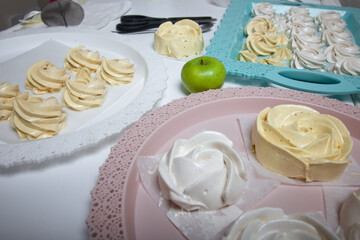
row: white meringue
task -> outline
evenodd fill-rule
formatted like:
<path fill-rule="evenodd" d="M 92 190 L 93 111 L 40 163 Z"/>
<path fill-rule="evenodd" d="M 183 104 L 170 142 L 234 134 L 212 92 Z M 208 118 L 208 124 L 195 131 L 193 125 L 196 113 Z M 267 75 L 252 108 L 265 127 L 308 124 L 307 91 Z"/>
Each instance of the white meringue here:
<path fill-rule="evenodd" d="M 319 50 L 311 48 L 305 48 L 303 49 L 295 52 L 293 59 L 291 62 L 291 67 L 293 68 L 302 69 L 315 70 L 320 71 L 324 71 L 324 68 L 326 64 L 326 58 L 324 53 L 321 48 L 320 50 Z"/>
<path fill-rule="evenodd" d="M 345 240 L 359 240 L 360 238 L 360 187 L 359 189 L 351 194 L 344 202 L 341 207 L 340 211 L 340 215 L 339 219 L 340 223 L 340 229 L 339 227 L 341 239 Z"/>
<path fill-rule="evenodd" d="M 348 57 L 340 59 L 338 62 L 337 62 L 329 67 L 328 70 L 330 72 L 338 74 L 356 76 L 360 76 L 360 58 Z"/>
<path fill-rule="evenodd" d="M 310 33 L 300 33 L 292 36 L 291 41 L 291 48 L 293 51 L 300 50 L 307 48 L 321 49 L 325 46 L 324 45 L 321 40 L 320 36 Z"/>
<path fill-rule="evenodd" d="M 161 190 L 165 197 L 186 211 L 201 210 L 216 210 L 234 203 L 241 197 L 245 184 L 246 178 L 245 169 L 242 161 L 238 154 L 232 148 L 232 142 L 222 133 L 210 131 L 204 131 L 187 140 L 183 139 L 178 139 L 174 144 L 171 150 L 163 156 L 159 163 L 158 172 L 158 179 Z"/>
<path fill-rule="evenodd" d="M 353 41 L 352 34 L 346 29 L 344 30 L 324 30 L 321 37 L 322 41 L 328 46 L 330 46 L 330 45 L 342 42 L 351 42 Z"/>
<path fill-rule="evenodd" d="M 339 240 L 335 233 L 314 218 L 303 214 L 286 215 L 281 208 L 271 208 L 267 207 L 249 211 L 239 217 L 223 237 L 222 240 L 271 240 L 275 239 L 288 240 L 321 240 L 325 239 L 330 240 Z"/>
<path fill-rule="evenodd" d="M 252 16 L 273 16 L 275 14 L 275 10 L 272 5 L 272 4 L 264 2 L 262 3 L 258 3 L 253 6 L 252 11 Z"/>
<path fill-rule="evenodd" d="M 327 61 L 330 63 L 334 63 L 345 57 L 359 57 L 360 55 L 360 47 L 352 43 L 346 42 L 341 42 L 343 43 L 339 43 L 331 45 L 325 49 L 325 53 Z"/>

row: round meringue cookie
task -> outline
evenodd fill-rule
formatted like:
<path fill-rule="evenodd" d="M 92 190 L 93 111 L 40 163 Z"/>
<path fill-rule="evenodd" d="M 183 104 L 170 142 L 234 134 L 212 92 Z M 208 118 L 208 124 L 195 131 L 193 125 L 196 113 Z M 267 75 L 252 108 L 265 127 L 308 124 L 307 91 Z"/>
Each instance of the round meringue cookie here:
<path fill-rule="evenodd" d="M 84 46 L 81 45 L 75 48 L 74 48 L 69 51 L 68 52 L 66 56 L 64 65 L 66 69 L 70 70 L 75 73 L 81 69 L 86 68 L 87 68 L 92 72 L 96 72 L 97 68 L 100 66 L 101 62 L 100 54 L 97 52 L 93 52 L 87 49 L 84 49 Z"/>
<path fill-rule="evenodd" d="M 356 240 L 360 239 L 360 213 L 359 215 L 360 209 L 360 187 L 359 189 L 352 193 L 344 202 L 341 207 L 340 211 L 340 215 L 339 219 L 340 223 L 340 229 L 339 227 L 341 239 L 352 240 Z"/>
<path fill-rule="evenodd" d="M 323 11 L 325 12 L 321 12 L 315 17 L 315 21 L 317 24 L 321 24 L 322 23 L 324 19 L 341 19 L 341 15 L 337 12 L 333 11 Z"/>
<path fill-rule="evenodd" d="M 233 224 L 223 237 L 222 240 L 267 240 L 271 239 L 292 240 L 296 239 L 319 240 L 325 239 L 328 240 L 340 240 L 328 227 L 311 217 L 303 214 L 286 215 L 281 208 L 271 208 L 267 207 L 265 208 L 261 208 L 249 211 L 240 216 Z"/>
<path fill-rule="evenodd" d="M 339 43 L 331 45 L 325 49 L 325 53 L 327 61 L 330 63 L 334 63 L 345 57 L 359 57 L 360 55 L 360 50 L 359 46 L 349 42 L 341 42 L 343 43 Z"/>
<path fill-rule="evenodd" d="M 330 72 L 343 75 L 360 76 L 360 58 L 348 57 L 341 59 L 334 64 L 329 67 L 328 70 Z"/>
<path fill-rule="evenodd" d="M 350 161 L 348 158 L 353 146 L 353 142 L 349 132 L 345 125 L 338 119 L 330 115 L 322 114 L 311 108 L 303 105 L 283 104 L 272 108 L 268 107 L 262 110 L 258 115 L 252 134 L 251 138 L 256 158 L 262 166 L 273 172 L 286 177 L 304 180 L 308 182 L 316 181 L 329 182 L 337 180 L 342 174 Z"/>
<path fill-rule="evenodd" d="M 293 14 L 295 15 L 291 15 L 287 16 L 287 23 L 288 27 L 292 27 L 290 26 L 295 23 L 299 23 L 303 24 L 308 27 L 312 27 L 315 28 L 315 24 L 313 19 L 310 15 L 304 14 Z"/>
<path fill-rule="evenodd" d="M 157 53 L 167 56 L 177 58 L 182 58 L 194 56 L 200 54 L 204 48 L 204 42 L 201 28 L 199 26 L 197 23 L 191 20 L 186 19 L 177 22 L 174 24 L 169 21 L 164 23 L 160 25 L 154 36 L 154 48 Z"/>
<path fill-rule="evenodd" d="M 26 79 L 25 84 L 27 89 L 32 90 L 34 94 L 43 94 L 50 93 L 59 92 L 65 84 L 66 80 L 70 79 L 70 75 L 66 73 L 66 70 L 61 70 L 56 66 L 46 60 L 44 60 L 35 64 L 29 68 L 26 75 Z"/>
<path fill-rule="evenodd" d="M 10 116 L 12 112 L 12 103 L 16 96 L 20 94 L 20 91 L 18 85 L 12 85 L 7 82 L 3 82 L 5 83 L 0 84 L 0 121 L 3 120 L 9 120 Z"/>
<path fill-rule="evenodd" d="M 324 71 L 324 68 L 326 64 L 326 57 L 322 49 L 319 50 L 311 48 L 305 48 L 303 49 L 295 52 L 292 60 L 290 64 L 292 68 L 303 69 L 313 70 L 320 71 Z"/>
<path fill-rule="evenodd" d="M 324 30 L 322 33 L 321 38 L 323 42 L 324 43 L 328 46 L 332 45 L 333 44 L 344 42 L 351 42 L 353 41 L 352 34 L 346 29 L 344 30 Z"/>
<path fill-rule="evenodd" d="M 212 131 L 204 131 L 187 140 L 183 139 L 177 139 L 171 150 L 165 154 L 159 162 L 158 171 L 158 178 L 161 191 L 165 197 L 181 208 L 187 211 L 200 210 L 216 210 L 232 204 L 238 201 L 242 194 L 246 183 L 246 175 L 244 166 L 242 161 L 238 154 L 232 148 L 232 141 L 227 138 L 224 134 Z"/>
<path fill-rule="evenodd" d="M 252 16 L 267 16 L 271 17 L 275 14 L 275 10 L 272 5 L 272 4 L 264 2 L 262 3 L 258 3 L 253 6 L 252 11 Z"/>
<path fill-rule="evenodd" d="M 321 40 L 320 36 L 317 35 L 312 33 L 301 33 L 293 35 L 290 41 L 291 43 L 291 48 L 293 51 L 305 49 L 306 48 L 321 49 L 325 46 L 324 45 Z"/>
<path fill-rule="evenodd" d="M 10 121 L 11 126 L 16 130 L 20 138 L 26 138 L 30 140 L 37 139 L 42 139 L 52 137 L 56 135 L 65 127 L 66 123 L 66 113 L 62 111 L 63 104 L 58 102 L 58 100 L 54 97 L 52 97 L 45 99 L 38 97 L 30 97 L 29 92 L 25 92 L 18 95 L 13 102 L 13 113 L 11 114 Z"/>
<path fill-rule="evenodd" d="M 107 60 L 107 59 L 103 57 L 101 66 L 97 69 L 96 76 L 100 79 L 106 81 L 108 84 L 113 85 L 121 85 L 129 83 L 134 79 L 134 72 L 133 68 L 134 64 L 130 63 L 129 59 L 115 59 Z"/>
<path fill-rule="evenodd" d="M 266 34 L 271 33 L 277 33 L 278 29 L 274 26 L 272 19 L 271 19 L 264 17 L 257 17 L 259 18 L 255 18 L 249 21 L 245 27 L 244 31 L 245 35 L 250 35 L 256 33 Z"/>
<path fill-rule="evenodd" d="M 319 26 L 319 31 L 332 30 L 345 30 L 347 27 L 347 23 L 342 19 L 338 19 L 334 18 L 336 19 L 323 19 L 322 23 Z"/>
<path fill-rule="evenodd" d="M 106 83 L 102 80 L 94 77 L 86 77 L 82 78 L 78 78 L 73 81 L 69 79 L 66 83 L 66 86 L 63 92 L 63 100 L 66 106 L 71 109 L 78 111 L 86 110 L 90 108 L 99 107 L 103 104 L 107 91 L 106 87 Z"/>

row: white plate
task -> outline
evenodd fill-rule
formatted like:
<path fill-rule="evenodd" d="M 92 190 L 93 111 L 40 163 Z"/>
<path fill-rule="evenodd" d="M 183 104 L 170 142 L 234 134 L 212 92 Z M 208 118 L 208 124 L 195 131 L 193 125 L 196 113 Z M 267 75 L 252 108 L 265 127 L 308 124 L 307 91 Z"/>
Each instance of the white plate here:
<path fill-rule="evenodd" d="M 45 33 L 33 31 L 29 34 L 14 34 L 0 39 L 0 65 L 9 62 L 13 57 L 20 60 L 15 62 L 21 66 L 21 58 L 15 57 L 26 53 L 50 40 L 54 40 L 70 49 L 79 45 L 84 45 L 86 49 L 99 52 L 101 56 L 109 58 L 127 58 L 134 64 L 135 77 L 132 83 L 121 87 L 108 86 L 108 95 L 102 107 L 79 112 L 72 111 L 64 108 L 67 114 L 67 125 L 58 135 L 48 139 L 38 140 L 29 140 L 19 139 L 8 121 L 0 121 L 0 166 L 6 167 L 33 162 L 40 162 L 73 152 L 97 143 L 103 139 L 121 131 L 125 127 L 137 120 L 146 112 L 152 109 L 155 104 L 159 101 L 166 86 L 167 77 L 166 69 L 158 55 L 149 48 L 145 48 L 139 43 L 116 34 L 101 33 L 93 31 L 65 31 L 59 32 L 49 30 Z M 18 84 L 21 92 L 25 91 L 25 72 L 17 78 L 17 80 L 2 77 L 1 83 L 6 81 L 13 84 Z M 62 49 L 54 49 L 54 53 L 49 53 L 49 57 L 55 55 L 65 56 L 66 52 Z M 61 101 L 61 92 L 54 95 Z M 44 98 L 51 96 L 51 94 L 39 95 Z M 18 79 L 24 74 L 23 83 Z M 39 60 L 34 59 L 34 64 Z M 10 67 L 10 71 L 15 71 Z"/>

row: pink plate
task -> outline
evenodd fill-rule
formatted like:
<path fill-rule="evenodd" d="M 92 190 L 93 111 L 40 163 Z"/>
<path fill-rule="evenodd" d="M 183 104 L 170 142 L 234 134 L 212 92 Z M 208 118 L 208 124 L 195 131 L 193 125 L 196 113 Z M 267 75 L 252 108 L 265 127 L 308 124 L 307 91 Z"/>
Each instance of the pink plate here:
<path fill-rule="evenodd" d="M 236 118 L 237 114 L 252 113 L 257 113 L 265 107 L 287 103 L 307 105 L 325 114 L 330 114 L 342 120 L 349 130 L 355 142 L 360 140 L 360 108 L 332 99 L 309 93 L 286 89 L 248 87 L 242 88 L 228 88 L 209 91 L 192 95 L 172 102 L 155 110 L 143 117 L 137 122 L 125 133 L 120 141 L 112 148 L 109 156 L 105 163 L 100 169 L 99 177 L 95 186 L 91 193 L 92 197 L 92 204 L 87 223 L 91 239 L 185 239 L 178 230 L 167 218 L 147 194 L 141 183 L 135 162 L 138 156 L 147 156 L 159 154 L 168 150 L 176 139 L 182 137 L 187 138 L 192 136 L 194 132 L 202 130 L 212 130 L 222 132 L 233 140 L 238 138 L 240 132 Z M 298 186 L 280 185 L 259 202 L 251 208 L 267 206 L 282 207 L 286 213 L 325 211 L 322 186 Z M 360 150 L 354 148 L 353 156 L 360 155 Z M 238 143 L 234 140 L 234 149 Z"/>

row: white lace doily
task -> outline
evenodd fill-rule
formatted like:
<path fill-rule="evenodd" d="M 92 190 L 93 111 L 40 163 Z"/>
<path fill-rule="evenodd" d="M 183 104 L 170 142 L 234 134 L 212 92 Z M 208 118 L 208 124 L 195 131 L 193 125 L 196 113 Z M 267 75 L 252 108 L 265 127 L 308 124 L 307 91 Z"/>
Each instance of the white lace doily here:
<path fill-rule="evenodd" d="M 0 144 L 0 167 L 10 167 L 28 163 L 39 163 L 44 161 L 71 154 L 82 149 L 95 145 L 106 138 L 120 132 L 132 123 L 136 121 L 144 114 L 153 109 L 162 96 L 163 92 L 166 88 L 168 76 L 166 68 L 161 58 L 150 48 L 141 43 L 116 34 L 101 33 L 101 37 L 97 37 L 101 45 L 101 39 L 110 39 L 112 41 L 117 41 L 119 45 L 123 45 L 140 53 L 147 65 L 147 78 L 141 91 L 133 101 L 123 108 L 111 116 L 100 122 L 76 131 L 69 133 L 42 140 L 22 141 L 19 143 L 14 143 Z M 3 44 L 12 39 L 24 38 L 24 42 L 32 39 L 31 34 L 36 39 L 43 35 L 49 38 L 58 36 L 57 28 L 46 31 L 46 35 L 43 31 L 38 31 L 35 29 L 22 31 L 14 34 L 0 35 L 0 45 L 3 45 L 2 49 L 7 49 Z M 76 36 L 82 34 L 95 39 L 99 32 L 84 30 L 75 32 L 71 30 L 64 31 L 62 28 L 62 34 L 68 33 L 68 36 L 75 39 L 70 40 L 77 42 Z M 2 53 L 3 57 L 11 54 Z M 11 52 L 11 49 L 6 52 Z M 18 49 L 13 51 L 19 51 Z M 106 46 L 101 47 L 106 48 Z"/>

